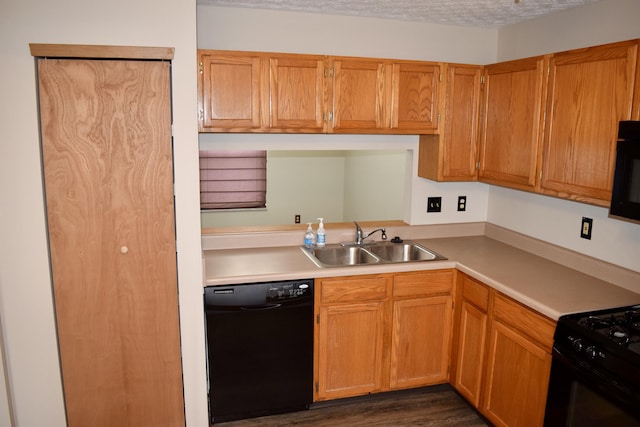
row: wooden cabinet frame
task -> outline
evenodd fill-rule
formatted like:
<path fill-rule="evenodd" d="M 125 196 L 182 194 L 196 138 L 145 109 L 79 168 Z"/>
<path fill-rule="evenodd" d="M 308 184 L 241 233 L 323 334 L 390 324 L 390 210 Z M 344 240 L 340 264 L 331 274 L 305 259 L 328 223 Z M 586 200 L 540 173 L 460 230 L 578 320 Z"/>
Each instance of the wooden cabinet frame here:
<path fill-rule="evenodd" d="M 410 134 L 433 133 L 438 129 L 440 81 L 440 62 L 404 61 L 387 59 L 237 51 L 198 50 L 198 108 L 200 132 L 320 133 L 361 133 Z"/>

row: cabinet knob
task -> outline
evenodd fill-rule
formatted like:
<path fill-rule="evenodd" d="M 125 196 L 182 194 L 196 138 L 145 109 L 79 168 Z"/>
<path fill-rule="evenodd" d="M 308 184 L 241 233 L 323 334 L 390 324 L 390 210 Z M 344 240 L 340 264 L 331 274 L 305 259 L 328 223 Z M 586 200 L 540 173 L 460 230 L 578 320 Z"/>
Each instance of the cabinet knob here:
<path fill-rule="evenodd" d="M 120 249 L 120 253 L 125 254 L 129 252 L 127 251 L 129 251 L 127 246 L 122 246 Z"/>

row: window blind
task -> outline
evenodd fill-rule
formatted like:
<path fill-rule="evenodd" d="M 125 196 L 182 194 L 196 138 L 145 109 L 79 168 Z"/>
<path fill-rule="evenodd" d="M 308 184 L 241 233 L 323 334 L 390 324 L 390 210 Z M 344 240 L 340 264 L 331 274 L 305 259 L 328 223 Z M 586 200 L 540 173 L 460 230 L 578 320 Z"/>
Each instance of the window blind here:
<path fill-rule="evenodd" d="M 200 191 L 201 209 L 266 208 L 266 151 L 228 151 L 200 150 Z"/>

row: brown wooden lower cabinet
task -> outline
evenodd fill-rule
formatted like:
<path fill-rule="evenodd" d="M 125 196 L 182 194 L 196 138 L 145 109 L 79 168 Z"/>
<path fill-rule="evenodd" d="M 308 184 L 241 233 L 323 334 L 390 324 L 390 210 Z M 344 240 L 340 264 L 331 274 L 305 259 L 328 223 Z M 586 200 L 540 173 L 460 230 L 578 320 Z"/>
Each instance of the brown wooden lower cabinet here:
<path fill-rule="evenodd" d="M 457 306 L 459 307 L 457 314 L 457 345 L 455 355 L 454 369 L 451 380 L 453 385 L 474 407 L 478 408 L 480 403 L 481 383 L 484 361 L 484 351 L 486 340 L 488 321 L 489 288 L 465 275 L 460 274 L 461 280 L 459 287 Z"/>
<path fill-rule="evenodd" d="M 316 279 L 315 373 L 315 401 L 334 399 L 449 382 L 495 426 L 541 426 L 543 422 L 550 368 L 555 322 L 462 273 L 451 269 L 404 273 L 338 277 Z"/>
<path fill-rule="evenodd" d="M 459 308 L 456 314 L 455 353 L 451 384 L 496 426 L 541 426 L 543 422 L 551 362 L 551 351 L 555 322 L 531 310 L 461 273 L 459 285 L 462 289 L 458 298 Z"/>
<path fill-rule="evenodd" d="M 453 270 L 437 270 L 425 272 L 327 278 L 316 280 L 315 385 L 315 401 L 354 396 L 385 391 L 447 382 L 453 309 L 452 299 L 453 283 Z"/>

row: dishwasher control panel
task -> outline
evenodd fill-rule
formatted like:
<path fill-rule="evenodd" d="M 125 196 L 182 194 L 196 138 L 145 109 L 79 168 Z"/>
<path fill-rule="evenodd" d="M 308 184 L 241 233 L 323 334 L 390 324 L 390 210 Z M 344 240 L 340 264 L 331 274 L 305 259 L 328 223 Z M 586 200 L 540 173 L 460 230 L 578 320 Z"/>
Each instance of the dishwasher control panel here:
<path fill-rule="evenodd" d="M 275 302 L 304 297 L 312 292 L 312 279 L 307 281 L 299 281 L 275 283 L 268 289 L 266 297 L 266 302 Z"/>
<path fill-rule="evenodd" d="M 313 279 L 302 279 L 298 280 L 293 280 L 274 282 L 255 283 L 224 286 L 206 287 L 204 294 L 206 308 L 218 307 L 222 308 L 227 307 L 259 307 L 266 304 L 280 304 L 289 302 L 296 303 L 309 299 L 313 300 Z"/>

